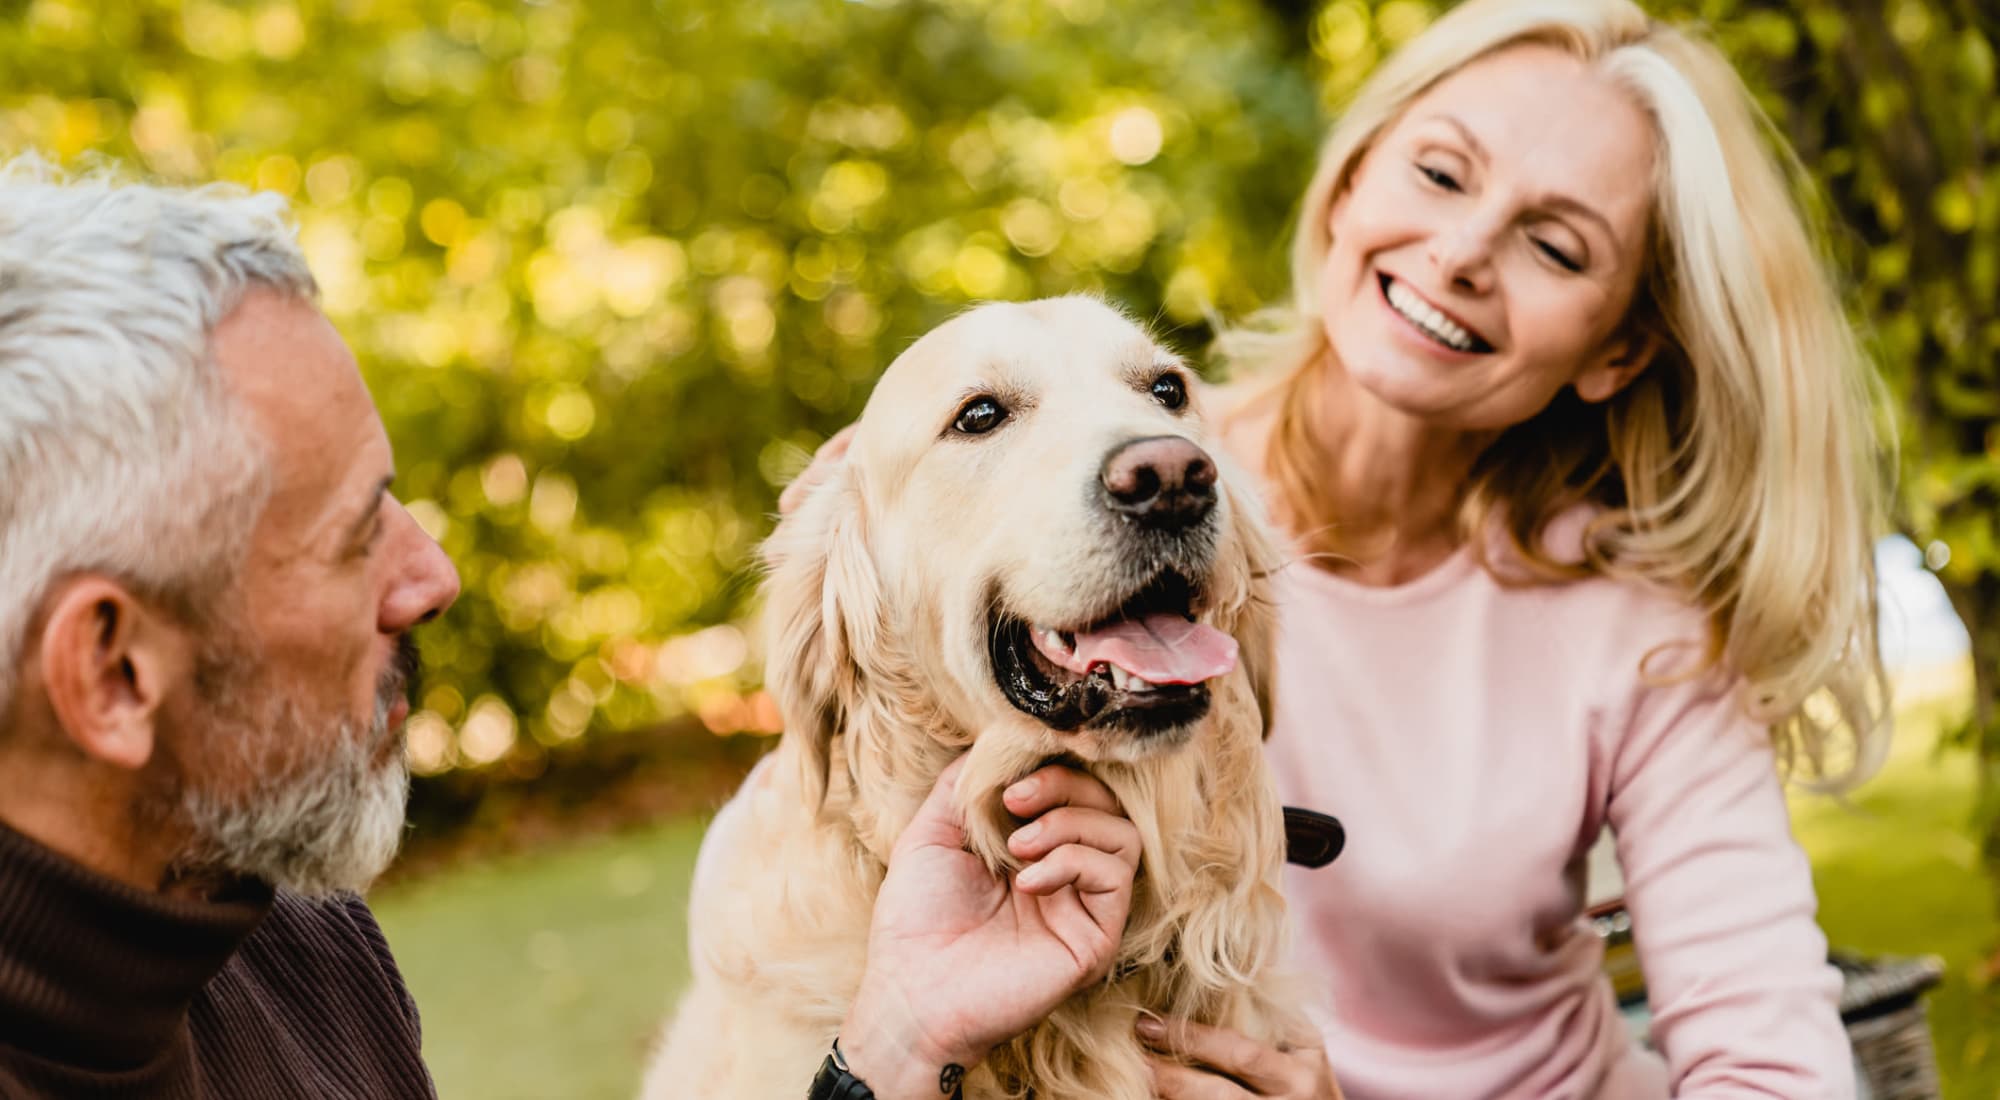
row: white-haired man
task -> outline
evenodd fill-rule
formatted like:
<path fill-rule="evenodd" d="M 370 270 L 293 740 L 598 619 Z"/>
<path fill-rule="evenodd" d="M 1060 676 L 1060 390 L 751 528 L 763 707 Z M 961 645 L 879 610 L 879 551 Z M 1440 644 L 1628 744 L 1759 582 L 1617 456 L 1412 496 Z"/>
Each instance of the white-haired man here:
<path fill-rule="evenodd" d="M 453 602 L 459 581 L 448 559 L 391 494 L 392 451 L 351 354 L 312 301 L 315 287 L 276 197 L 65 180 L 35 160 L 0 167 L 0 1097 L 433 1097 L 419 1053 L 417 1014 L 375 921 L 355 894 L 389 863 L 402 830 L 407 778 L 399 732 L 416 663 L 409 633 Z"/>

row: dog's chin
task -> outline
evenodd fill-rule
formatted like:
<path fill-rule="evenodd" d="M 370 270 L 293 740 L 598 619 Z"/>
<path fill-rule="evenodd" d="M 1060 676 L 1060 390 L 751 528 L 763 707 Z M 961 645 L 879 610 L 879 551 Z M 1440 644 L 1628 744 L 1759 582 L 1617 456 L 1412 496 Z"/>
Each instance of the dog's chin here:
<path fill-rule="evenodd" d="M 1088 733 L 1097 750 L 1089 756 L 1130 761 L 1174 750 L 1186 744 L 1211 707 L 1211 693 L 1207 683 L 1179 684 L 1120 683 L 1128 679 L 1101 664 L 1082 674 L 1055 665 L 1031 642 L 1029 621 L 1001 609 L 997 599 L 987 632 L 992 676 L 1009 705 L 1058 733 Z M 1180 575 L 1169 572 L 1158 575 L 1121 603 L 1111 616 L 1131 616 L 1165 607 L 1192 619 L 1198 594 Z"/>

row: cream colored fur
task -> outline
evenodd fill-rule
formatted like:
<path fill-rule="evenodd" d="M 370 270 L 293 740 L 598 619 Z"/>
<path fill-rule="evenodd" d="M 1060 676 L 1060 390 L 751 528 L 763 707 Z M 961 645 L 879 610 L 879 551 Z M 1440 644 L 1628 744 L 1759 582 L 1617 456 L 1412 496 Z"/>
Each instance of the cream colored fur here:
<path fill-rule="evenodd" d="M 985 635 L 993 600 L 1028 621 L 1068 623 L 1110 611 L 1129 564 L 1089 497 L 1105 454 L 1122 440 L 1170 433 L 1205 440 L 1196 410 L 1174 414 L 1148 395 L 1151 377 L 1179 364 L 1113 309 L 1088 298 L 980 307 L 939 327 L 896 360 L 871 396 L 847 460 L 784 521 L 766 544 L 770 682 L 788 725 L 780 746 L 712 829 L 690 905 L 693 977 L 649 1076 L 645 1095 L 770 1100 L 801 1095 L 839 1027 L 862 974 L 872 903 L 894 840 L 947 762 L 970 751 L 959 786 L 971 848 L 997 870 L 1017 869 L 1003 842 L 1015 823 L 1000 806 L 999 791 L 1054 756 L 1079 761 L 1113 790 L 1144 840 L 1132 911 L 1111 978 L 1070 998 L 1038 1027 L 996 1050 L 964 1079 L 967 1098 L 1138 1100 L 1151 1096 L 1132 1026 L 1140 1012 L 1223 1024 L 1272 1041 L 1308 1036 L 1283 976 L 1282 821 L 1261 748 L 1272 626 L 1265 576 L 1273 559 L 1252 502 L 1223 483 L 1217 542 L 1200 617 L 1235 635 L 1243 650 L 1238 669 L 1213 684 L 1213 707 L 1179 747 L 1142 746 L 1129 734 L 1051 731 L 1010 706 L 994 682 Z M 1015 411 L 1001 430 L 971 439 L 946 432 L 965 398 L 998 393 Z"/>

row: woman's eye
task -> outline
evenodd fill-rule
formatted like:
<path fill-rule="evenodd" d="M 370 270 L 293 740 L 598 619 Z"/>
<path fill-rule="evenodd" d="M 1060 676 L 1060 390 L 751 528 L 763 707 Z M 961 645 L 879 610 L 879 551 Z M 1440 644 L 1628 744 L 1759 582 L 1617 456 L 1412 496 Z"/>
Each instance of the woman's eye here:
<path fill-rule="evenodd" d="M 1187 403 L 1187 394 L 1185 384 L 1178 374 L 1166 373 L 1155 379 L 1151 387 L 1151 395 L 1166 409 L 1177 411 L 1185 407 Z"/>
<path fill-rule="evenodd" d="M 991 431 L 1006 419 L 1007 411 L 997 400 L 989 396 L 982 396 L 973 399 L 961 408 L 954 422 L 954 429 L 964 434 L 977 435 Z"/>
<path fill-rule="evenodd" d="M 1447 172 L 1419 163 L 1416 167 L 1430 183 L 1448 191 L 1456 191 L 1460 190 L 1457 180 Z"/>
<path fill-rule="evenodd" d="M 1574 273 L 1581 271 L 1581 264 L 1574 260 L 1565 252 L 1546 241 L 1531 238 L 1535 246 L 1553 261 L 1566 270 Z"/>

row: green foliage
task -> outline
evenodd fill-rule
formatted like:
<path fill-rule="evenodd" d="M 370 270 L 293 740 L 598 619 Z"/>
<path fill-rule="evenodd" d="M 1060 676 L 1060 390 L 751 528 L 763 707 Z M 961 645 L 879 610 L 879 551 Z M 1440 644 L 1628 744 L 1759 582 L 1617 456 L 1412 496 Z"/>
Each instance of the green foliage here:
<path fill-rule="evenodd" d="M 472 2 L 360 0 L 103 4 L 38 0 L 0 6 L 0 150 L 36 147 L 67 161 L 99 150 L 172 180 L 227 179 L 291 195 L 328 310 L 361 356 L 399 454 L 399 493 L 460 565 L 466 595 L 425 637 L 430 688 L 410 728 L 413 759 L 426 770 L 504 759 L 532 769 L 548 748 L 596 729 L 632 727 L 693 710 L 718 729 L 770 726 L 776 718 L 752 696 L 758 664 L 741 632 L 752 550 L 781 484 L 825 433 L 856 416 L 873 377 L 913 336 L 971 300 L 1101 290 L 1191 343 L 1211 310 L 1241 313 L 1280 288 L 1284 220 L 1312 160 L 1313 86 L 1260 10 L 1243 0 L 1062 0 Z"/>

